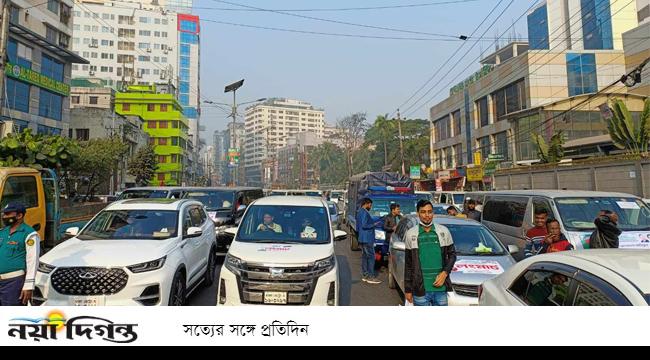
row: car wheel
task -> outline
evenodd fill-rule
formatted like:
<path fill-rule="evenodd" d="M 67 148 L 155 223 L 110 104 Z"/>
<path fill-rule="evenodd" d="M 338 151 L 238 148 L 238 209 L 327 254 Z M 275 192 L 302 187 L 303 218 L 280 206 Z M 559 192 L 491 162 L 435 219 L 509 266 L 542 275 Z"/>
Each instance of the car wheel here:
<path fill-rule="evenodd" d="M 388 287 L 391 289 L 396 289 L 397 285 L 392 271 L 392 259 L 389 255 L 388 266 Z"/>
<path fill-rule="evenodd" d="M 204 284 L 207 288 L 213 285 L 215 280 L 216 270 L 216 249 L 211 247 L 209 255 L 207 267 L 205 275 Z"/>
<path fill-rule="evenodd" d="M 348 234 L 348 237 L 350 241 L 350 247 L 352 251 L 359 251 L 360 249 L 358 241 L 358 238 L 353 234 Z"/>
<path fill-rule="evenodd" d="M 169 301 L 169 306 L 184 306 L 186 299 L 186 291 L 185 278 L 181 271 L 177 271 L 173 278 Z"/>

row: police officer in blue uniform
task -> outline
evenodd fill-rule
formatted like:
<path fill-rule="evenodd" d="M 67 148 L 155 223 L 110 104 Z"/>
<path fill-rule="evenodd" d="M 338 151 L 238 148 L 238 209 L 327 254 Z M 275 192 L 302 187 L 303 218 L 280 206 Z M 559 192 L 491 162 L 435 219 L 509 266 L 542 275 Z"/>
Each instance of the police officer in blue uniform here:
<path fill-rule="evenodd" d="M 40 249 L 40 238 L 37 232 L 31 227 L 24 223 L 26 209 L 23 204 L 16 202 L 10 202 L 2 211 L 2 221 L 4 228 L 0 230 L 0 306 L 10 306 L 25 305 L 31 300 L 32 296 Z"/>

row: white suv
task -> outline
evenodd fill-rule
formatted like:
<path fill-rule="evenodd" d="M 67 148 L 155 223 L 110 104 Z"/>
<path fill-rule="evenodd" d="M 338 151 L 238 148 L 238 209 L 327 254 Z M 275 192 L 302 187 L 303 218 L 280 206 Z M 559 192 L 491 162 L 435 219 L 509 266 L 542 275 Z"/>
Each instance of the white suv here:
<path fill-rule="evenodd" d="M 216 238 L 213 222 L 209 219 L 200 202 L 189 200 L 157 199 L 133 199 L 113 203 L 99 213 L 79 232 L 78 228 L 69 228 L 68 233 L 74 237 L 57 246 L 40 258 L 33 303 L 54 306 L 77 305 L 93 306 L 110 305 L 183 305 L 188 295 L 201 283 L 209 286 L 214 282 L 216 266 L 215 244 Z"/>
<path fill-rule="evenodd" d="M 346 239 L 346 233 L 341 231 L 333 231 L 329 215 L 328 204 L 319 198 L 273 196 L 257 200 L 248 207 L 238 229 L 226 230 L 236 235 L 220 272 L 218 299 L 218 305 L 312 305 L 331 306 L 338 305 L 339 297 L 339 277 L 333 241 Z"/>

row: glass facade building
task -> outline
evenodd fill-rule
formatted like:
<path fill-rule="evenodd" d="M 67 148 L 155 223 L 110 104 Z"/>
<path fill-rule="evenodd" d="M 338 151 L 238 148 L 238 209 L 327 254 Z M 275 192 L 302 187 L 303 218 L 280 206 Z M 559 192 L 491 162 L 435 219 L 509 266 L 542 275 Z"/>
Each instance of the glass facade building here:
<path fill-rule="evenodd" d="M 595 93 L 598 89 L 595 54 L 578 54 L 568 53 L 566 54 L 567 72 L 567 76 L 569 91 L 569 96 L 574 96 L 589 93 Z"/>
<path fill-rule="evenodd" d="M 612 21 L 612 17 L 610 5 L 610 0 L 581 0 L 582 25 L 584 45 L 584 49 L 589 50 L 608 50 L 614 48 L 613 40 Z"/>
<path fill-rule="evenodd" d="M 544 5 L 538 8 L 528 15 L 527 19 L 528 27 L 529 45 L 531 50 L 549 49 L 549 30 L 547 6 L 545 3 Z"/>

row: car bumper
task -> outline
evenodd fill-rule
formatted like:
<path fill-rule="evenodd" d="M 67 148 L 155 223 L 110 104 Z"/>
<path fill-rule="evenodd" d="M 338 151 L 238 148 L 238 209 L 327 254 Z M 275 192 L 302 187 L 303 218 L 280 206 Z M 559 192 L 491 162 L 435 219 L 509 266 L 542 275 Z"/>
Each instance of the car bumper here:
<path fill-rule="evenodd" d="M 479 301 L 478 297 L 472 297 L 468 296 L 460 295 L 454 292 L 448 292 L 448 304 L 451 306 L 478 306 L 478 301 Z"/>
<path fill-rule="evenodd" d="M 316 306 L 337 306 L 339 301 L 339 291 L 338 264 L 332 270 L 327 273 L 322 275 L 317 279 L 313 294 L 309 303 L 303 305 Z M 218 284 L 217 305 L 222 306 L 246 306 L 267 305 L 269 304 L 250 304 L 242 301 L 238 279 L 236 275 L 229 270 L 226 266 L 222 266 L 220 274 L 220 278 Z M 334 289 L 333 303 L 328 304 L 328 300 L 331 299 L 330 292 L 330 288 L 333 283 Z M 222 299 L 222 293 L 225 288 L 226 297 Z"/>
<path fill-rule="evenodd" d="M 40 305 L 49 306 L 73 306 L 83 304 L 91 306 L 144 306 L 167 305 L 169 300 L 172 281 L 171 276 L 165 276 L 164 268 L 159 270 L 144 273 L 134 274 L 127 270 L 125 270 L 129 276 L 126 286 L 120 291 L 111 295 L 88 296 L 65 295 L 58 292 L 53 288 L 50 277 L 51 274 L 37 273 L 35 285 L 38 290 L 42 304 Z"/>

